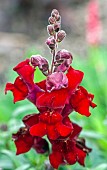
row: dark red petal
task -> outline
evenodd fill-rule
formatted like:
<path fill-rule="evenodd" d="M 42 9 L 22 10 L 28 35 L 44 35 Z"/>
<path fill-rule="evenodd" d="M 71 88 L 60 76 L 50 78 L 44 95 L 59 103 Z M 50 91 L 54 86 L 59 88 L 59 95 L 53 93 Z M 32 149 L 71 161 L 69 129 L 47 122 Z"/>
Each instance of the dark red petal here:
<path fill-rule="evenodd" d="M 58 169 L 59 165 L 63 163 L 63 157 L 61 153 L 56 151 L 57 152 L 53 152 L 53 153 L 49 155 L 49 159 L 51 164 L 53 167 L 54 168 Z"/>
<path fill-rule="evenodd" d="M 17 133 L 18 134 L 13 134 L 12 137 L 15 143 L 17 149 L 16 154 L 17 155 L 28 152 L 31 148 L 33 144 L 33 137 L 28 133 L 21 134 Z"/>
<path fill-rule="evenodd" d="M 29 60 L 28 59 L 20 63 L 14 68 L 12 69 L 17 72 L 26 83 L 28 83 L 28 85 L 33 85 L 34 84 L 33 79 L 35 69 L 31 66 L 30 67 Z"/>
<path fill-rule="evenodd" d="M 86 153 L 82 150 L 76 147 L 77 159 L 77 160 L 79 163 L 80 164 L 84 166 L 85 166 L 84 160 L 85 162 Z"/>
<path fill-rule="evenodd" d="M 71 127 L 65 126 L 65 125 L 61 123 L 57 123 L 55 126 L 59 134 L 64 137 L 69 135 L 71 133 L 72 129 Z"/>
<path fill-rule="evenodd" d="M 33 147 L 36 151 L 37 153 L 41 153 L 41 154 L 46 152 L 49 151 L 49 147 L 48 142 L 44 139 L 40 137 L 35 137 L 34 140 Z"/>
<path fill-rule="evenodd" d="M 28 89 L 26 85 L 23 80 L 19 77 L 17 77 L 14 83 L 14 87 L 18 89 L 20 91 L 25 95 L 29 94 L 28 93 Z"/>
<path fill-rule="evenodd" d="M 7 91 L 10 91 L 8 90 L 13 91 L 14 87 L 14 84 L 10 83 L 7 83 L 5 89 L 5 94 L 7 94 Z"/>
<path fill-rule="evenodd" d="M 51 116 L 51 124 L 56 124 L 57 122 L 61 122 L 62 120 L 62 115 L 61 114 L 57 112 L 53 112 Z"/>
<path fill-rule="evenodd" d="M 76 70 L 71 67 L 70 67 L 67 74 L 66 75 L 68 79 L 68 88 L 72 91 L 74 91 L 76 88 L 81 82 L 83 78 L 84 73 L 78 70 Z"/>
<path fill-rule="evenodd" d="M 39 121 L 39 114 L 28 114 L 30 115 L 26 115 L 22 120 L 27 127 L 30 127 L 38 123 Z"/>
<path fill-rule="evenodd" d="M 81 114 L 86 116 L 90 116 L 89 108 L 90 106 L 94 108 L 95 106 L 96 108 L 96 103 L 95 105 L 92 101 L 94 96 L 92 94 L 88 93 L 86 89 L 81 86 L 79 86 L 77 90 L 75 92 L 71 97 L 71 104 L 75 111 L 79 112 Z"/>
<path fill-rule="evenodd" d="M 66 104 L 61 113 L 62 116 L 64 117 L 69 115 L 73 110 L 72 106 L 70 105 L 72 104 Z"/>
<path fill-rule="evenodd" d="M 18 68 L 19 69 L 26 65 L 29 65 L 29 61 L 31 60 L 27 59 L 25 60 L 20 63 L 15 67 L 13 69 L 15 72 Z"/>
<path fill-rule="evenodd" d="M 89 105 L 90 107 L 89 102 L 87 99 L 85 99 L 83 100 L 82 101 L 78 103 L 78 106 L 74 108 L 76 112 L 81 113 L 79 114 L 84 115 L 88 117 L 92 114 L 89 112 Z"/>
<path fill-rule="evenodd" d="M 37 136 L 41 137 L 45 135 L 46 135 L 46 124 L 39 122 L 41 123 L 39 123 L 35 125 L 30 128 L 30 134 L 33 136 Z"/>
<path fill-rule="evenodd" d="M 46 91 L 46 80 L 44 80 L 35 84 L 37 84 L 37 86 L 38 86 L 45 91 Z"/>
<path fill-rule="evenodd" d="M 15 84 L 7 83 L 6 85 L 5 92 L 6 94 L 8 90 L 12 91 L 13 93 L 14 99 L 14 103 L 18 101 L 23 100 L 27 97 L 28 93 L 28 89 L 26 85 L 20 77 L 17 77 L 14 83 Z"/>
<path fill-rule="evenodd" d="M 95 108 L 97 105 L 95 103 L 91 102 L 90 106 L 93 108 Z"/>
<path fill-rule="evenodd" d="M 73 126 L 71 121 L 69 117 L 67 116 L 63 118 L 63 124 L 69 127 L 71 127 L 72 130 L 73 128 Z"/>
<path fill-rule="evenodd" d="M 45 113 L 41 113 L 39 117 L 41 122 L 48 124 L 50 124 L 50 112 L 43 112 Z"/>
<path fill-rule="evenodd" d="M 68 163 L 72 165 L 73 164 L 75 164 L 77 160 L 76 155 L 76 153 L 72 152 L 68 152 L 70 153 L 64 154 L 65 159 Z"/>
<path fill-rule="evenodd" d="M 58 132 L 56 131 L 58 130 L 56 130 L 54 125 L 47 125 L 47 134 L 49 138 L 49 139 L 54 140 L 56 140 L 59 136 Z"/>
<path fill-rule="evenodd" d="M 51 108 L 52 109 L 56 109 L 60 108 L 62 109 L 65 105 L 67 101 L 68 97 L 68 93 L 67 89 L 59 89 L 61 90 L 56 90 L 49 93 L 50 92 L 40 92 L 37 99 L 36 104 L 38 108 L 45 107 Z"/>
<path fill-rule="evenodd" d="M 72 122 L 73 128 L 72 134 L 70 136 L 71 141 L 73 138 L 78 137 L 78 136 L 82 130 L 82 129 L 83 128 L 78 125 Z"/>

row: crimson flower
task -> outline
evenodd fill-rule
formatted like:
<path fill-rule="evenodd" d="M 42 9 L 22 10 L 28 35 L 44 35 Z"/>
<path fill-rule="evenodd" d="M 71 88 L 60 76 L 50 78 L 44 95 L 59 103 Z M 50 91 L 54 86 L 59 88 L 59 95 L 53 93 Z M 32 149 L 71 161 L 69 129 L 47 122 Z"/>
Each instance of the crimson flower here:
<path fill-rule="evenodd" d="M 30 130 L 30 134 L 33 136 L 37 136 L 41 137 L 47 134 L 48 138 L 54 140 L 58 138 L 60 136 L 64 137 L 69 135 L 70 134 L 72 130 L 72 126 L 68 126 L 62 123 L 62 120 L 63 118 L 60 113 L 53 111 L 55 112 L 48 112 L 50 111 L 39 114 L 39 122 L 31 127 Z"/>
<path fill-rule="evenodd" d="M 52 143 L 52 152 L 49 156 L 49 159 L 52 166 L 57 169 L 58 168 L 60 164 L 65 164 L 67 163 L 71 165 L 76 163 L 77 162 L 82 165 L 84 166 L 84 163 L 87 152 L 88 154 L 91 150 L 91 149 L 85 146 L 85 142 L 84 139 L 79 139 L 78 136 L 82 129 L 81 127 L 74 123 L 72 123 L 73 127 L 73 132 L 69 137 L 62 139 L 64 138 L 60 138 L 56 140 L 52 141 L 53 140 L 49 141 Z"/>
<path fill-rule="evenodd" d="M 17 155 L 28 152 L 31 148 L 35 149 L 36 151 L 36 152 L 40 153 L 44 153 L 48 151 L 49 149 L 48 142 L 46 140 L 36 136 L 36 137 L 31 136 L 29 132 L 29 128 L 34 125 L 34 123 L 38 122 L 38 115 L 36 114 L 30 114 L 32 115 L 28 115 L 23 118 L 23 123 L 24 121 L 25 126 L 19 129 L 19 131 L 15 134 L 12 135 L 12 137 L 15 143 L 17 149 L 16 154 Z"/>
<path fill-rule="evenodd" d="M 15 67 L 14 66 L 13 70 L 16 71 L 23 80 L 26 84 L 27 83 L 28 86 L 30 86 L 34 84 L 33 80 L 34 76 L 34 72 L 35 70 L 30 64 L 30 59 L 26 59 L 26 60 L 20 63 Z"/>
<path fill-rule="evenodd" d="M 77 86 L 81 83 L 83 76 L 83 72 L 79 71 L 80 70 L 76 70 L 71 67 L 70 67 L 66 75 L 66 76 L 68 79 L 68 86 L 65 88 L 57 89 L 50 92 L 46 91 L 46 81 L 44 81 L 41 83 L 36 84 L 42 89 L 45 90 L 40 92 L 39 92 L 37 96 L 36 103 L 37 108 L 41 111 L 44 110 L 42 111 L 49 109 L 47 108 L 55 110 L 56 109 L 60 109 L 62 110 L 65 106 L 65 105 L 69 103 L 70 94 L 71 94 L 76 90 Z"/>
<path fill-rule="evenodd" d="M 95 105 L 92 101 L 94 97 L 94 95 L 87 92 L 87 90 L 81 86 L 79 86 L 75 92 L 76 93 L 72 94 L 70 101 L 71 104 L 74 110 L 79 113 L 86 116 L 90 116 L 91 112 L 90 114 L 89 110 L 90 105 L 92 108 L 96 107 L 96 103 Z"/>
<path fill-rule="evenodd" d="M 27 97 L 28 93 L 28 88 L 21 77 L 17 77 L 14 83 L 15 84 L 9 83 L 7 83 L 5 88 L 5 92 L 6 94 L 8 90 L 9 92 L 9 90 L 13 92 L 14 99 L 14 103 L 18 101 L 23 100 Z"/>

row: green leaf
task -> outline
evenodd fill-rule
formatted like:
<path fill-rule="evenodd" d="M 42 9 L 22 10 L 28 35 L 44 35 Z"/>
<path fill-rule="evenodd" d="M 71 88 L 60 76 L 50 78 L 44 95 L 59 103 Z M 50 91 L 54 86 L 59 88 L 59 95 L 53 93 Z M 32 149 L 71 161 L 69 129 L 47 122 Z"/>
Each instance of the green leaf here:
<path fill-rule="evenodd" d="M 102 163 L 104 164 L 99 165 L 96 167 L 91 170 L 107 170 L 107 164 L 106 163 Z"/>
<path fill-rule="evenodd" d="M 30 169 L 30 165 L 28 164 L 24 165 L 23 165 L 15 169 L 16 170 L 28 170 L 29 167 Z"/>
<path fill-rule="evenodd" d="M 26 104 L 28 105 L 23 105 L 16 108 L 13 112 L 13 116 L 15 117 L 25 114 L 23 113 L 27 113 L 27 115 L 30 111 L 32 113 L 33 112 L 37 112 L 37 110 L 35 106 L 32 105 L 34 104 Z"/>

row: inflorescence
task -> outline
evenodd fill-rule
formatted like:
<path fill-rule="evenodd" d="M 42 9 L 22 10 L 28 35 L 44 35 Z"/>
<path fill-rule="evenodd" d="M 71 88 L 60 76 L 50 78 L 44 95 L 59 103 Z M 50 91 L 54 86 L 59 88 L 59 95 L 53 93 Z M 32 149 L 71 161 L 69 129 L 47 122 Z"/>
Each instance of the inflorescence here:
<path fill-rule="evenodd" d="M 49 18 L 49 24 L 47 27 L 47 31 L 50 37 L 45 41 L 50 50 L 52 57 L 52 61 L 50 67 L 48 62 L 45 58 L 40 55 L 32 55 L 30 59 L 26 59 L 13 68 L 14 71 L 18 73 L 18 76 L 13 84 L 9 83 L 6 84 L 5 93 L 8 91 L 12 91 L 14 99 L 14 103 L 22 100 L 27 99 L 35 105 L 38 109 L 38 113 L 27 115 L 23 118 L 24 127 L 21 127 L 17 133 L 12 135 L 14 141 L 17 149 L 16 154 L 18 155 L 27 152 L 33 147 L 37 152 L 42 154 L 48 151 L 49 155 L 49 159 L 52 166 L 57 169 L 60 164 L 69 164 L 71 165 L 77 162 L 81 165 L 85 165 L 84 160 L 85 162 L 86 155 L 92 150 L 85 145 L 85 139 L 78 137 L 82 129 L 83 128 L 70 120 L 69 115 L 74 111 L 75 111 L 82 115 L 89 117 L 91 113 L 90 113 L 89 109 L 90 105 L 93 109 L 97 105 L 92 102 L 95 95 L 89 93 L 85 88 L 80 85 L 84 75 L 83 71 L 76 70 L 71 66 L 73 58 L 71 53 L 64 49 L 57 51 L 58 45 L 62 42 L 66 35 L 65 31 L 61 30 L 61 17 L 56 9 L 53 9 L 51 15 Z M 46 77 L 46 79 L 38 83 L 34 82 L 34 76 L 37 66 Z M 50 153 L 49 150 L 48 142 L 52 143 L 51 144 L 52 148 Z M 41 137 L 47 135 L 48 141 Z"/>

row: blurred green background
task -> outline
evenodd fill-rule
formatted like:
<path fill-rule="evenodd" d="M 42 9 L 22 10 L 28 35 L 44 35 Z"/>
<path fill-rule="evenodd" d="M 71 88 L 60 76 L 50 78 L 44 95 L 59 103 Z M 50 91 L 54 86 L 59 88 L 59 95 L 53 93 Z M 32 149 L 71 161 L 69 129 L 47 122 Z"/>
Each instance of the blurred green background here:
<path fill-rule="evenodd" d="M 16 76 L 16 74 L 12 69 L 16 64 L 26 58 L 31 56 L 33 54 L 40 54 L 44 56 L 50 60 L 51 55 L 50 55 L 49 51 L 44 42 L 48 36 L 46 31 L 47 21 L 48 18 L 52 9 L 55 8 L 59 9 L 60 13 L 62 17 L 62 28 L 67 32 L 67 36 L 63 43 L 59 45 L 59 49 L 64 48 L 68 50 L 72 53 L 74 57 L 73 64 L 73 68 L 82 70 L 85 74 L 82 84 L 87 90 L 95 95 L 94 101 L 97 105 L 97 108 L 91 110 L 92 115 L 88 118 L 82 116 L 77 113 L 73 112 L 70 117 L 73 121 L 78 123 L 79 125 L 83 127 L 83 131 L 81 134 L 82 137 L 86 138 L 87 145 L 93 149 L 92 151 L 86 159 L 86 168 L 79 166 L 81 165 L 76 164 L 72 166 L 61 166 L 58 170 L 107 170 L 107 104 L 106 100 L 107 96 L 107 83 L 106 79 L 107 73 L 107 48 L 106 29 L 105 29 L 107 25 L 106 8 L 107 1 L 105 0 L 99 3 L 101 20 L 102 24 L 102 30 L 103 34 L 101 42 L 97 47 L 93 46 L 87 43 L 85 37 L 86 20 L 85 19 L 87 15 L 87 8 L 88 0 L 70 0 L 66 1 L 61 0 L 57 2 L 57 1 L 47 0 L 45 1 L 41 0 L 37 1 L 31 0 L 1 0 L 0 3 L 0 170 L 51 170 L 48 166 L 48 160 L 47 155 L 39 155 L 33 150 L 23 155 L 15 156 L 15 148 L 14 143 L 11 139 L 11 134 L 17 131 L 22 124 L 21 119 L 27 114 L 33 113 L 37 111 L 34 106 L 30 102 L 26 101 L 22 101 L 15 104 L 12 103 L 13 98 L 11 93 L 9 92 L 7 96 L 4 95 L 4 89 L 6 82 L 13 82 Z M 43 78 L 39 71 L 37 81 L 41 81 Z"/>

